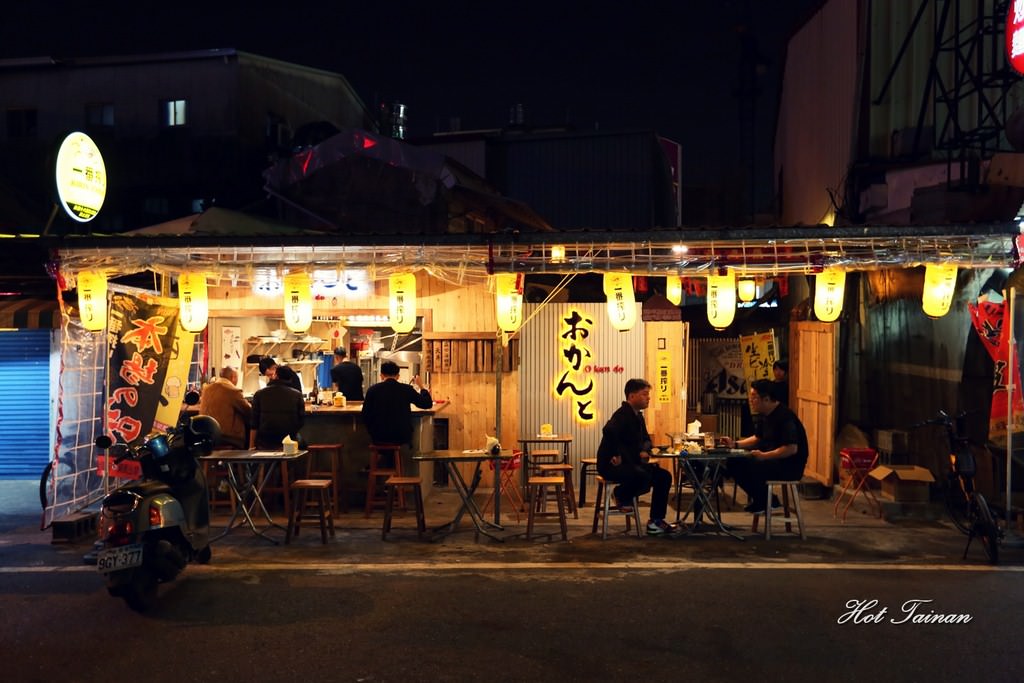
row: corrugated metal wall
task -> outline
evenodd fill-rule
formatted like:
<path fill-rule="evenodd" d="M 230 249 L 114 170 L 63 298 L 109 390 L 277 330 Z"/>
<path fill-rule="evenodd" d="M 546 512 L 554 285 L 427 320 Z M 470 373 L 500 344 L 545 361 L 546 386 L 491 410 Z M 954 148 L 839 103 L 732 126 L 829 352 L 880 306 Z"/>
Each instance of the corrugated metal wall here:
<path fill-rule="evenodd" d="M 49 459 L 50 435 L 49 404 L 50 394 L 50 366 L 49 362 L 51 332 L 48 328 L 0 332 L 0 478 L 19 478 L 38 479 Z"/>
<path fill-rule="evenodd" d="M 858 0 L 831 0 L 807 22 L 791 40 L 788 47 L 775 141 L 775 172 L 781 183 L 781 224 L 816 224 L 823 220 L 831 207 L 829 189 L 842 195 L 843 185 L 853 152 L 858 76 Z"/>
<path fill-rule="evenodd" d="M 577 476 L 580 457 L 595 457 L 603 425 L 624 399 L 623 389 L 626 380 L 633 377 L 642 377 L 644 372 L 644 326 L 640 321 L 640 306 L 637 304 L 637 324 L 629 332 L 619 332 L 613 329 L 608 321 L 605 304 L 587 303 L 557 303 L 540 307 L 530 304 L 524 306 L 528 323 L 520 330 L 522 358 L 520 369 L 520 436 L 537 435 L 541 424 L 550 423 L 555 433 L 573 435 L 571 458 Z M 593 322 L 592 332 L 585 342 L 592 352 L 591 366 L 610 369 L 606 372 L 583 373 L 595 382 L 596 398 L 595 421 L 585 424 L 576 421 L 573 401 L 558 399 L 553 388 L 564 369 L 561 351 L 562 319 L 568 316 L 573 309 Z"/>

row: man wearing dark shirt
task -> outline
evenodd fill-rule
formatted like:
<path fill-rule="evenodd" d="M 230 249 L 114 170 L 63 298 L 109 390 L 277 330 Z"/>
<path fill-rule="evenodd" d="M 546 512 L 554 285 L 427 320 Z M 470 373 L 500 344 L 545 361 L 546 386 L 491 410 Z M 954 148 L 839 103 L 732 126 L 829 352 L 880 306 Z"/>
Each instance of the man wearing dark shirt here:
<path fill-rule="evenodd" d="M 391 360 L 381 364 L 380 372 L 382 381 L 372 386 L 367 390 L 361 411 L 363 419 L 371 438 L 372 443 L 400 444 L 407 447 L 411 442 L 413 430 L 410 404 L 423 409 L 431 408 L 433 404 L 432 396 L 421 384 L 418 376 L 414 377 L 411 385 L 398 382 L 399 366 Z M 380 466 L 387 467 L 392 465 L 382 460 Z"/>
<path fill-rule="evenodd" d="M 302 388 L 301 381 L 297 373 L 289 367 L 278 365 L 274 359 L 268 355 L 259 360 L 259 367 L 261 374 L 267 377 L 268 383 L 275 379 L 280 380 L 302 394 Z"/>
<path fill-rule="evenodd" d="M 649 406 L 651 384 L 642 379 L 629 379 L 625 385 L 625 401 L 612 415 L 603 428 L 602 437 L 597 453 L 597 466 L 599 474 L 609 482 L 617 483 L 614 493 L 618 507 L 624 512 L 631 512 L 631 499 L 653 489 L 651 503 L 650 520 L 647 527 L 647 534 L 656 535 L 674 532 L 675 527 L 665 521 L 669 491 L 671 487 L 672 477 L 668 471 L 648 462 L 651 452 L 651 440 L 641 411 Z"/>
<path fill-rule="evenodd" d="M 781 402 L 779 383 L 768 380 L 757 380 L 752 383 L 748 396 L 752 413 L 760 414 L 761 418 L 756 424 L 754 435 L 734 441 L 728 437 L 723 438 L 724 444 L 750 450 L 750 457 L 728 458 L 727 467 L 739 487 L 747 493 L 750 502 L 744 510 L 756 514 L 765 512 L 767 504 L 767 480 L 797 480 L 801 478 L 808 458 L 809 449 L 805 429 L 795 414 Z M 782 506 L 774 495 L 770 503 L 774 509 Z"/>
<path fill-rule="evenodd" d="M 347 359 L 347 351 L 343 348 L 337 348 L 334 352 L 334 364 L 330 372 L 332 381 L 348 401 L 362 401 L 364 397 L 363 392 L 363 375 L 359 365 Z"/>
<path fill-rule="evenodd" d="M 252 421 L 250 433 L 250 443 L 252 448 L 272 450 L 281 450 L 282 439 L 287 435 L 297 442 L 302 442 L 299 432 L 304 423 L 305 405 L 302 394 L 287 384 L 284 380 L 277 378 L 270 381 L 268 385 L 255 393 L 252 400 Z"/>

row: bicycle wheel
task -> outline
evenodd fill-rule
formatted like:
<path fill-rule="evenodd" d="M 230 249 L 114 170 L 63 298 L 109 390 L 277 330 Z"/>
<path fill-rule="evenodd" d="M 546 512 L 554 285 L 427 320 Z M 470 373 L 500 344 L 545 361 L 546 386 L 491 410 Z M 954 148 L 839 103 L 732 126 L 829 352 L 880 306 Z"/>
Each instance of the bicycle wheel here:
<path fill-rule="evenodd" d="M 980 537 L 986 554 L 991 564 L 998 564 L 999 539 L 1000 533 L 989 508 L 986 500 L 982 494 L 975 493 L 975 504 L 977 509 L 976 528 L 976 534 Z"/>
<path fill-rule="evenodd" d="M 944 495 L 947 512 L 955 526 L 964 534 L 969 534 L 971 530 L 971 511 L 970 500 L 964 492 L 956 475 L 951 473 L 948 477 L 944 489 Z"/>

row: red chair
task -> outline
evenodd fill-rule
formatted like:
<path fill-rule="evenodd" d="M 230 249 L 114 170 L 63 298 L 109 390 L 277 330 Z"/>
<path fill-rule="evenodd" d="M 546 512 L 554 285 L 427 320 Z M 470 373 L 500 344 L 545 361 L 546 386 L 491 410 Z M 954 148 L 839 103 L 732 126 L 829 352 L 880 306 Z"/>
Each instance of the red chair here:
<path fill-rule="evenodd" d="M 518 485 L 519 473 L 522 468 L 522 452 L 513 450 L 514 456 L 509 459 L 500 461 L 500 491 L 499 495 L 504 496 L 510 504 L 515 515 L 517 524 L 521 521 L 520 514 L 525 508 L 525 502 Z M 487 497 L 482 511 L 486 513 L 493 501 L 493 495 Z M 495 467 L 493 459 L 488 461 L 489 468 L 493 471 Z"/>
<path fill-rule="evenodd" d="M 868 474 L 877 464 L 880 454 L 873 448 L 845 448 L 840 451 L 841 460 L 840 465 L 841 469 L 847 476 L 846 482 L 836 499 L 834 506 L 834 517 L 839 517 L 839 508 L 845 496 L 849 495 L 849 499 L 842 511 L 842 521 L 845 523 L 848 510 L 857 496 L 863 493 L 871 511 L 881 517 L 882 513 L 881 505 L 868 483 Z"/>

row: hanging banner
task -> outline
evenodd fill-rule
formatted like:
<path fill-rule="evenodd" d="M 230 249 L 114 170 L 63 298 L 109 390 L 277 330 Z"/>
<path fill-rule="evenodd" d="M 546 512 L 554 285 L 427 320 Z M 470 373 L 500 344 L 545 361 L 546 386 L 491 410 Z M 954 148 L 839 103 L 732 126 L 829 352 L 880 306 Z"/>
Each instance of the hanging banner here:
<path fill-rule="evenodd" d="M 671 403 L 672 374 L 671 365 L 671 353 L 666 350 L 657 351 L 656 358 L 657 373 L 655 391 L 658 403 Z"/>
<path fill-rule="evenodd" d="M 778 358 L 774 329 L 768 332 L 747 336 L 741 335 L 739 339 L 742 352 L 744 375 L 748 384 L 759 379 L 773 379 L 772 368 L 774 363 Z"/>
<path fill-rule="evenodd" d="M 747 384 L 743 375 L 744 369 L 741 348 L 736 338 L 724 339 L 702 340 L 698 348 L 699 352 L 699 397 L 711 393 L 720 399 L 745 399 L 747 395 Z"/>
<path fill-rule="evenodd" d="M 195 336 L 178 325 L 179 308 L 175 300 L 155 301 L 128 294 L 116 294 L 111 299 L 108 332 L 109 358 L 106 430 L 116 443 L 135 443 L 155 430 L 163 430 L 177 422 L 187 383 Z"/>
<path fill-rule="evenodd" d="M 1004 301 L 999 303 L 986 301 L 979 304 L 968 304 L 973 327 L 995 363 L 992 401 L 990 413 L 989 440 L 998 445 L 1005 445 L 1007 440 L 1008 384 L 1012 378 L 1019 377 L 1019 362 L 1016 352 L 1011 355 L 1009 341 L 1009 325 L 1003 325 L 1007 316 L 1008 303 Z M 1016 381 L 1013 396 L 1013 432 L 1024 432 L 1024 398 L 1021 394 L 1021 385 Z"/>

